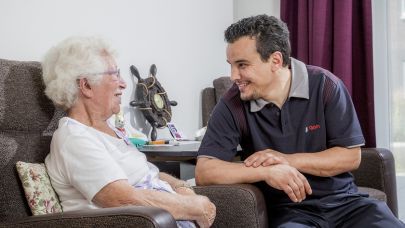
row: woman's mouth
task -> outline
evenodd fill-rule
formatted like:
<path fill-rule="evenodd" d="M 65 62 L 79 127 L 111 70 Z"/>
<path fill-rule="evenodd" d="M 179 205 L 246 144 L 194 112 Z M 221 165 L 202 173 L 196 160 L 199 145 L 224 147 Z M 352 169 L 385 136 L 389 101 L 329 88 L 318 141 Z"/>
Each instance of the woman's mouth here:
<path fill-rule="evenodd" d="M 113 95 L 118 98 L 119 104 L 121 104 L 121 97 L 122 93 L 117 93 Z"/>

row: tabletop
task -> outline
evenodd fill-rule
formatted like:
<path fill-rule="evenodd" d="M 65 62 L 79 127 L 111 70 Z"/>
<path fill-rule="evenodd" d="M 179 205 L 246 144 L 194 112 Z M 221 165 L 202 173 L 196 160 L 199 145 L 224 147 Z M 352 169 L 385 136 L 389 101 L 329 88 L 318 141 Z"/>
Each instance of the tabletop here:
<path fill-rule="evenodd" d="M 192 158 L 196 158 L 200 143 L 199 141 L 185 141 L 183 142 L 179 142 L 179 145 L 148 145 L 141 147 L 143 148 L 137 148 L 147 156 L 158 157 L 170 157 L 179 158 L 183 157 Z"/>

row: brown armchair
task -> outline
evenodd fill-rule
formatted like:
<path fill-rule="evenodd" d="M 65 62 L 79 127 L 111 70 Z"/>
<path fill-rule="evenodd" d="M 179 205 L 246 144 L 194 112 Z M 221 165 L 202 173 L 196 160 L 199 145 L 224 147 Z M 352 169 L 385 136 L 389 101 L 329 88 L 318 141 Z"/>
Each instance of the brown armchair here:
<path fill-rule="evenodd" d="M 15 166 L 17 161 L 36 163 L 43 162 L 49 151 L 49 147 L 53 131 L 56 129 L 57 123 L 63 112 L 56 110 L 52 103 L 44 94 L 44 87 L 41 76 L 42 72 L 40 62 L 25 62 L 0 59 L 0 193 L 0 227 L 96 227 L 100 226 L 105 227 L 176 227 L 175 221 L 171 214 L 160 208 L 136 206 L 87 210 L 32 216 L 20 181 Z M 255 187 L 248 185 L 219 186 L 195 187 L 198 193 L 208 196 L 217 206 L 217 216 L 213 227 L 267 227 L 266 213 L 261 193 Z"/>
<path fill-rule="evenodd" d="M 393 154 L 389 150 L 380 148 L 362 148 L 362 159 L 360 167 L 356 171 L 352 172 L 354 174 L 356 183 L 359 187 L 359 191 L 368 193 L 372 197 L 381 200 L 386 201 L 389 207 L 397 218 L 398 216 L 398 210 L 396 186 L 395 166 Z M 202 92 L 202 117 L 203 125 L 206 126 L 212 111 L 215 105 L 221 97 L 233 84 L 229 77 L 220 77 L 213 81 L 213 87 L 205 88 Z"/>

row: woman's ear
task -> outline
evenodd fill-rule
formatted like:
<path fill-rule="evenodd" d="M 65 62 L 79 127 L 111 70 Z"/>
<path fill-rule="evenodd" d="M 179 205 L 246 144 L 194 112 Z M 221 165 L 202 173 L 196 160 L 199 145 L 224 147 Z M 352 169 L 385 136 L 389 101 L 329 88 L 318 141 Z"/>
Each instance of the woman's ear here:
<path fill-rule="evenodd" d="M 91 97 L 93 93 L 92 88 L 87 79 L 85 78 L 81 78 L 79 79 L 78 80 L 78 86 L 79 92 L 80 92 L 86 97 Z"/>

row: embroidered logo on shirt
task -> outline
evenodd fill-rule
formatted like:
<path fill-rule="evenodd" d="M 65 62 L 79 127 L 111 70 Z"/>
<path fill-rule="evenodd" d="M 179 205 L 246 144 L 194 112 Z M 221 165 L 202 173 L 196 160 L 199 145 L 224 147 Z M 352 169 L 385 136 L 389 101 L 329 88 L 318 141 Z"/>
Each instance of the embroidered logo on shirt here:
<path fill-rule="evenodd" d="M 313 124 L 315 125 L 310 125 L 306 127 L 305 128 L 305 133 L 311 132 L 316 130 L 320 129 L 321 126 L 318 124 Z"/>

